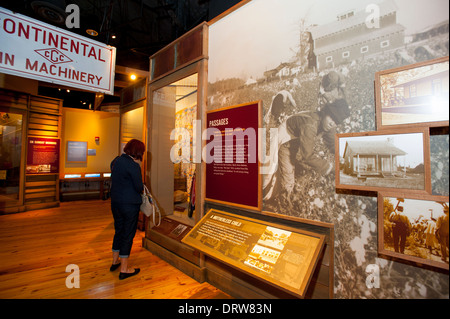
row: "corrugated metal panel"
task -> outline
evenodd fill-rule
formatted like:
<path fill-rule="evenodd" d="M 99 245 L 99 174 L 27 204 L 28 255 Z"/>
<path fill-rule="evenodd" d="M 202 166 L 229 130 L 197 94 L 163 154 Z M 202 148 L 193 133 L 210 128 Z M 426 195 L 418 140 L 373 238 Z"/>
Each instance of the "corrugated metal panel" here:
<path fill-rule="evenodd" d="M 31 96 L 30 103 L 30 111 L 35 112 L 50 114 L 61 115 L 61 100 L 57 99 L 53 99 L 45 97 L 39 96 Z"/>
<path fill-rule="evenodd" d="M 49 104 L 44 102 L 46 102 L 45 98 L 39 97 L 32 97 L 30 104 L 29 122 L 28 127 L 28 136 L 55 137 L 61 136 L 59 130 L 61 118 L 61 106 L 62 102 L 59 100 L 48 99 Z"/>

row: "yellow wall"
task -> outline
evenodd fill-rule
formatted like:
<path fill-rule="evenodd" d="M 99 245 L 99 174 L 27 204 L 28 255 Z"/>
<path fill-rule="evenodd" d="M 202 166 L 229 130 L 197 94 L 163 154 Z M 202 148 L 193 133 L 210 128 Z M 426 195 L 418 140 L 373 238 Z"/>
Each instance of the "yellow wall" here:
<path fill-rule="evenodd" d="M 116 113 L 68 108 L 63 108 L 62 131 L 61 147 L 60 178 L 64 177 L 65 174 L 110 172 L 110 162 L 118 155 L 119 149 L 119 129 L 120 115 Z M 96 149 L 96 155 L 92 156 L 87 156 L 87 163 L 66 163 L 66 151 L 67 141 L 84 141 L 88 142 L 88 149 Z M 100 138 L 98 143 L 94 140 L 97 136 Z"/>

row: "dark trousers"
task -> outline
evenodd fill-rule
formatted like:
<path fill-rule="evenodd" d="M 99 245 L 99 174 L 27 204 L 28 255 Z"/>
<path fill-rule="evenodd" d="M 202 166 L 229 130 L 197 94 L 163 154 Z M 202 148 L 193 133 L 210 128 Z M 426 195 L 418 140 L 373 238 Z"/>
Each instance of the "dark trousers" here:
<path fill-rule="evenodd" d="M 111 208 L 114 219 L 115 234 L 113 239 L 112 250 L 114 252 L 119 252 L 119 257 L 124 258 L 128 257 L 130 253 L 137 227 L 138 219 L 140 208 L 140 204 L 125 204 L 121 203 L 111 202 Z"/>
<path fill-rule="evenodd" d="M 402 226 L 394 226 L 393 229 L 394 248 L 395 252 L 405 253 L 404 252 L 406 244 L 406 229 Z"/>

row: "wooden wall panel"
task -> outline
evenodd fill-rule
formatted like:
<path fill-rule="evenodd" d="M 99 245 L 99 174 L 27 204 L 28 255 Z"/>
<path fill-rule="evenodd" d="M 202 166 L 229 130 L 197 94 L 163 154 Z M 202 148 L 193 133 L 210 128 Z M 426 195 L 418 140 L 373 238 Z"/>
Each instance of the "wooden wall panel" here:
<path fill-rule="evenodd" d="M 28 107 L 28 103 L 29 97 L 28 95 L 23 93 L 5 90 L 0 89 L 0 105 L 4 107 L 11 107 L 21 109 L 27 109 Z"/>
<path fill-rule="evenodd" d="M 164 51 L 154 56 L 151 60 L 153 68 L 152 69 L 151 75 L 152 79 L 160 77 L 160 76 L 169 72 L 173 70 L 175 65 L 175 50 L 173 46 L 169 47 Z"/>
<path fill-rule="evenodd" d="M 175 56 L 176 62 L 176 66 L 184 65 L 194 60 L 202 55 L 203 49 L 202 43 L 203 37 L 203 28 L 197 28 L 192 32 L 188 34 L 184 37 L 180 38 L 177 48 L 178 48 L 176 58 Z"/>
<path fill-rule="evenodd" d="M 150 81 L 154 81 L 176 70 L 198 61 L 203 58 L 207 58 L 207 43 L 205 39 L 208 35 L 208 27 L 207 23 L 201 24 L 150 57 Z"/>
<path fill-rule="evenodd" d="M 62 111 L 62 104 L 61 100 L 51 99 L 49 98 L 32 96 L 30 100 L 30 106 L 28 130 L 28 136 L 45 137 L 52 137 L 56 138 L 60 137 L 60 127 Z"/>
<path fill-rule="evenodd" d="M 61 138 L 62 100 L 43 96 L 37 96 L 15 91 L 0 89 L 0 106 L 8 108 L 13 112 L 18 112 L 24 115 L 23 128 L 24 126 L 24 135 L 22 141 L 20 183 L 19 199 L 17 205 L 8 207 L 7 213 L 13 213 L 31 209 L 35 209 L 59 206 L 59 178 L 58 174 L 26 174 L 27 147 L 28 137 Z"/>
<path fill-rule="evenodd" d="M 43 113 L 46 114 L 50 114 L 61 115 L 62 113 L 62 108 L 61 110 L 62 105 L 61 100 L 40 96 L 31 96 L 30 103 L 30 111 L 35 112 Z"/>
<path fill-rule="evenodd" d="M 28 136 L 48 138 L 61 138 L 62 100 L 40 96 L 30 96 L 29 102 L 28 123 L 28 129 L 27 134 Z M 40 175 L 27 174 L 26 177 L 24 193 L 24 203 L 27 210 L 49 207 L 59 206 L 59 174 L 38 174 Z"/>
<path fill-rule="evenodd" d="M 59 206 L 58 194 L 59 192 L 59 184 L 58 180 L 59 178 L 58 174 L 33 175 L 27 174 L 25 184 L 25 202 L 26 210 L 37 209 L 47 207 L 52 207 Z"/>

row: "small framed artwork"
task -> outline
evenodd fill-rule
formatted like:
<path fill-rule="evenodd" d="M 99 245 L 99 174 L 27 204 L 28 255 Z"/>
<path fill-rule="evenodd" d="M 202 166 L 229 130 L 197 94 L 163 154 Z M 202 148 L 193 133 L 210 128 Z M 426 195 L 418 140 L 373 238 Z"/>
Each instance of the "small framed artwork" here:
<path fill-rule="evenodd" d="M 377 128 L 381 129 L 401 127 L 415 127 L 419 126 L 434 127 L 449 126 L 449 56 L 445 57 L 388 70 L 377 72 L 375 78 L 376 100 L 376 112 Z"/>
<path fill-rule="evenodd" d="M 67 162 L 80 163 L 86 163 L 87 161 L 88 148 L 87 147 L 87 142 L 81 141 L 67 141 L 67 155 L 66 160 Z"/>
<path fill-rule="evenodd" d="M 379 191 L 388 189 L 405 190 L 412 192 L 423 193 L 427 194 L 431 193 L 429 130 L 425 128 L 420 128 L 413 131 L 403 130 L 390 130 L 370 132 L 337 134 L 335 140 L 336 145 L 335 168 L 336 188 L 369 191 Z"/>
<path fill-rule="evenodd" d="M 423 265 L 427 265 L 447 270 L 449 269 L 449 197 L 428 195 L 414 195 L 391 192 L 378 192 L 378 254 L 408 261 Z"/>

